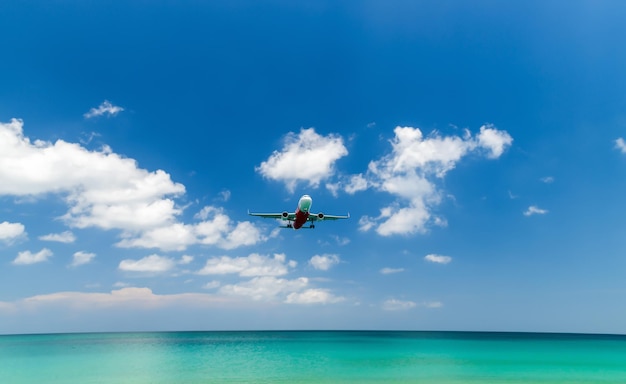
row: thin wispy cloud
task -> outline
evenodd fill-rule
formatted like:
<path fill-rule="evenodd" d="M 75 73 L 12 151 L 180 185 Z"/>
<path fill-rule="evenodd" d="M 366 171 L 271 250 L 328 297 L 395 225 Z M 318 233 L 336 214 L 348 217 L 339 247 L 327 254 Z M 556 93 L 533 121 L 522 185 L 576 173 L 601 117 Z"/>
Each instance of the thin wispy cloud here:
<path fill-rule="evenodd" d="M 527 216 L 538 215 L 543 215 L 548 213 L 549 211 L 545 209 L 542 209 L 534 205 L 530 205 L 527 210 L 523 212 L 523 215 L 529 217 Z"/>
<path fill-rule="evenodd" d="M 424 261 L 425 260 L 432 263 L 443 264 L 447 264 L 451 262 L 452 261 L 452 257 L 448 256 L 433 254 L 429 254 L 424 257 Z"/>
<path fill-rule="evenodd" d="M 393 268 L 385 267 L 380 270 L 380 273 L 385 275 L 389 274 L 393 274 L 403 272 L 406 270 L 403 268 Z"/>
<path fill-rule="evenodd" d="M 48 241 L 64 243 L 71 243 L 75 242 L 76 238 L 74 234 L 70 231 L 65 231 L 61 233 L 53 233 L 46 235 L 40 236 L 39 239 L 44 241 Z"/>
<path fill-rule="evenodd" d="M 176 264 L 175 259 L 154 254 L 140 259 L 139 260 L 127 259 L 121 261 L 118 266 L 119 270 L 129 272 L 154 273 L 161 273 L 169 271 L 174 268 Z"/>
<path fill-rule="evenodd" d="M 540 178 L 540 181 L 544 183 L 549 184 L 554 182 L 554 177 L 550 176 L 548 176 Z"/>
<path fill-rule="evenodd" d="M 327 289 L 308 289 L 302 292 L 293 292 L 289 294 L 286 298 L 284 302 L 288 304 L 325 304 L 342 302 L 346 298 L 336 296 Z"/>
<path fill-rule="evenodd" d="M 214 280 L 213 280 L 206 283 L 201 287 L 204 289 L 215 289 L 220 287 L 221 285 L 220 281 Z"/>
<path fill-rule="evenodd" d="M 233 257 L 225 256 L 209 258 L 203 268 L 197 272 L 200 275 L 213 275 L 236 274 L 243 277 L 258 276 L 280 276 L 285 275 L 292 269 L 296 267 L 297 261 L 287 259 L 285 254 L 276 254 L 270 256 L 253 253 L 246 257 Z"/>
<path fill-rule="evenodd" d="M 92 108 L 86 113 L 83 116 L 88 119 L 105 115 L 109 116 L 114 116 L 123 111 L 124 111 L 124 108 L 116 106 L 106 100 L 96 108 Z"/>
<path fill-rule="evenodd" d="M 387 311 L 393 311 L 408 310 L 416 307 L 418 305 L 415 302 L 406 300 L 406 301 L 395 299 L 388 299 L 390 300 L 386 300 L 383 304 L 383 309 Z"/>

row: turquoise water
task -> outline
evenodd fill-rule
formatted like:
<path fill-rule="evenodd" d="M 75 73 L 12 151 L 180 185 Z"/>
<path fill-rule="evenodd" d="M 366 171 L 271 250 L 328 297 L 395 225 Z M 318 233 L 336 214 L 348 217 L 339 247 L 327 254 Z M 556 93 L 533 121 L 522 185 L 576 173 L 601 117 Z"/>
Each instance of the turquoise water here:
<path fill-rule="evenodd" d="M 626 383 L 626 336 L 549 334 L 429 332 L 189 332 L 33 335 L 0 336 L 0 384 L 34 383 L 133 383 L 405 383 Z"/>

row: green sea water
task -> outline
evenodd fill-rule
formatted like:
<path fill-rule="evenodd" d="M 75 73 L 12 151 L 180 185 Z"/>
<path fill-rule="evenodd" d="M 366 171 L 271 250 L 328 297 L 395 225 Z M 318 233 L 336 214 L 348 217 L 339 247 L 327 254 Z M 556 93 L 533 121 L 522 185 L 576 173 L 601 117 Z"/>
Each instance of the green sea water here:
<path fill-rule="evenodd" d="M 319 331 L 285 332 L 193 332 L 20 335 L 0 336 L 0 384 L 39 383 L 79 384 L 100 383 L 324 383 L 626 383 L 626 336 L 551 334 L 431 332 Z"/>

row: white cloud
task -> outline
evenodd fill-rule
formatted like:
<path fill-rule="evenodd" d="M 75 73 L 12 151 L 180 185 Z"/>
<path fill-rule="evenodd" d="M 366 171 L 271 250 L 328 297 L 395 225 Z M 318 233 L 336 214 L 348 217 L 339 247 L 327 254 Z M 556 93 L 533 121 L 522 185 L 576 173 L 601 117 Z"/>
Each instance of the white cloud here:
<path fill-rule="evenodd" d="M 122 248 L 158 248 L 165 251 L 183 251 L 189 246 L 198 242 L 197 238 L 194 233 L 194 226 L 181 223 L 173 223 L 169 225 L 146 230 L 135 236 L 129 233 L 125 237 L 115 245 Z"/>
<path fill-rule="evenodd" d="M 406 270 L 403 268 L 394 268 L 384 267 L 386 268 L 382 268 L 380 271 L 381 274 L 393 274 L 403 272 Z"/>
<path fill-rule="evenodd" d="M 338 264 L 340 261 L 339 255 L 331 254 L 326 254 L 322 255 L 315 255 L 309 260 L 309 264 L 316 269 L 325 271 L 330 269 L 334 265 Z"/>
<path fill-rule="evenodd" d="M 271 301 L 283 298 L 294 292 L 298 292 L 307 287 L 309 282 L 307 278 L 302 277 L 292 280 L 277 278 L 273 276 L 259 276 L 250 280 L 236 284 L 227 285 L 222 287 L 219 292 L 228 295 L 244 296 L 256 301 Z"/>
<path fill-rule="evenodd" d="M 106 100 L 96 108 L 91 108 L 89 112 L 85 113 L 83 116 L 87 119 L 104 115 L 113 116 L 117 115 L 120 112 L 124 111 L 124 108 L 117 106 L 115 106 Z"/>
<path fill-rule="evenodd" d="M 359 219 L 358 226 L 359 224 L 359 230 L 364 232 L 368 231 L 376 225 L 376 221 L 368 216 L 364 216 Z"/>
<path fill-rule="evenodd" d="M 394 204 L 382 208 L 379 217 L 363 216 L 359 222 L 360 230 L 365 231 L 375 228 L 378 234 L 385 236 L 397 234 L 425 233 L 429 225 L 445 225 L 445 219 L 432 214 L 433 208 L 440 204 L 442 194 L 436 187 L 436 180 L 444 177 L 465 156 L 473 151 L 486 150 L 488 158 L 497 158 L 510 146 L 513 140 L 507 132 L 498 130 L 490 124 L 480 127 L 480 133 L 473 138 L 468 130 L 463 137 L 457 136 L 442 137 L 436 132 L 425 138 L 419 128 L 399 127 L 394 128 L 395 138 L 391 140 L 392 152 L 379 159 L 370 162 L 367 173 L 352 176 L 351 180 L 344 189 L 348 194 L 371 187 L 398 197 Z"/>
<path fill-rule="evenodd" d="M 231 192 L 228 190 L 222 190 L 219 194 L 221 201 L 226 202 L 230 199 L 231 195 Z"/>
<path fill-rule="evenodd" d="M 432 309 L 444 307 L 442 302 L 434 301 L 431 302 L 424 302 L 420 305 L 428 308 L 432 308 Z"/>
<path fill-rule="evenodd" d="M 550 176 L 548 176 L 540 178 L 540 182 L 541 181 L 544 183 L 549 184 L 554 182 L 554 177 Z"/>
<path fill-rule="evenodd" d="M 204 289 L 213 289 L 217 288 L 221 286 L 221 283 L 218 281 L 215 280 L 208 282 L 205 284 L 203 286 Z"/>
<path fill-rule="evenodd" d="M 115 245 L 125 248 L 158 248 L 169 251 L 174 250 L 181 251 L 194 244 L 211 245 L 228 250 L 242 246 L 251 245 L 267 240 L 256 227 L 247 221 L 234 224 L 221 208 L 206 206 L 195 217 L 204 220 L 195 224 L 174 223 L 169 225 L 143 231 L 139 236 L 123 239 Z"/>
<path fill-rule="evenodd" d="M 621 153 L 622 153 L 626 154 L 626 143 L 624 139 L 620 137 L 621 138 L 616 139 L 615 142 L 615 148 L 621 151 Z"/>
<path fill-rule="evenodd" d="M 416 307 L 417 305 L 415 302 L 411 301 L 405 301 L 394 299 L 388 299 L 390 300 L 386 300 L 383 304 L 383 309 L 388 311 L 407 310 Z"/>
<path fill-rule="evenodd" d="M 273 257 L 253 253 L 246 257 L 238 257 L 232 258 L 228 256 L 215 257 L 208 259 L 204 267 L 197 274 L 204 275 L 237 274 L 240 276 L 281 276 L 287 274 L 290 268 L 294 268 L 297 264 L 294 260 L 287 261 L 285 254 L 274 254 Z"/>
<path fill-rule="evenodd" d="M 304 182 L 313 187 L 317 187 L 321 181 L 330 177 L 334 171 L 334 163 L 339 159 L 349 153 L 343 143 L 343 139 L 339 136 L 331 134 L 324 136 L 317 134 L 313 128 L 301 130 L 299 134 L 289 133 L 284 140 L 284 145 L 281 151 L 274 151 L 268 159 L 255 168 L 261 175 L 268 179 L 284 182 L 289 191 L 293 192 L 298 182 Z"/>
<path fill-rule="evenodd" d="M 208 220 L 192 224 L 181 223 L 178 219 L 182 212 L 173 199 L 184 195 L 185 187 L 181 184 L 173 182 L 168 174 L 162 170 L 152 172 L 139 168 L 136 161 L 114 153 L 106 145 L 101 151 L 91 151 L 77 144 L 58 140 L 54 143 L 37 140 L 33 142 L 23 134 L 23 121 L 13 118 L 9 123 L 0 123 L 0 194 L 26 198 L 56 194 L 65 200 L 69 210 L 61 217 L 70 227 L 83 228 L 92 227 L 121 230 L 122 239 L 117 246 L 126 247 L 157 248 L 164 250 L 183 250 L 188 246 L 194 244 L 214 245 L 224 249 L 231 249 L 244 245 L 251 245 L 266 239 L 250 222 L 232 222 L 219 207 L 206 207 L 203 213 Z M 50 241 L 70 240 L 65 233 L 60 235 L 50 234 L 41 238 Z"/>
<path fill-rule="evenodd" d="M 91 310 L 95 308 L 118 306 L 137 308 L 152 308 L 171 305 L 189 305 L 193 306 L 221 302 L 225 300 L 214 295 L 195 293 L 190 293 L 163 295 L 154 294 L 150 288 L 127 287 L 118 290 L 114 290 L 108 293 L 61 292 L 34 296 L 18 301 L 17 305 L 30 307 L 46 305 L 67 306 L 74 308 L 81 308 Z"/>
<path fill-rule="evenodd" d="M 178 264 L 185 265 L 190 264 L 194 259 L 194 257 L 189 255 L 183 255 L 178 263 Z"/>
<path fill-rule="evenodd" d="M 426 231 L 426 225 L 431 217 L 431 215 L 425 203 L 419 199 L 413 199 L 408 207 L 399 208 L 395 206 L 391 206 L 382 212 L 380 217 L 385 219 L 376 229 L 377 233 L 383 236 L 389 236 L 395 234 L 403 234 L 422 233 Z"/>
<path fill-rule="evenodd" d="M 65 243 L 73 243 L 76 239 L 75 235 L 70 231 L 65 231 L 61 233 L 53 233 L 46 235 L 40 236 L 39 239 L 45 241 L 49 241 Z"/>
<path fill-rule="evenodd" d="M 305 277 L 300 277 L 292 280 L 265 275 L 255 277 L 248 281 L 223 286 L 219 289 L 219 293 L 224 295 L 245 297 L 257 301 L 266 301 L 283 302 L 289 304 L 321 304 L 336 303 L 344 300 L 344 298 L 333 295 L 329 290 L 325 289 L 309 288 L 309 279 Z"/>
<path fill-rule="evenodd" d="M 25 228 L 24 224 L 18 223 L 12 223 L 5 221 L 0 224 L 0 242 L 11 243 L 15 240 L 26 235 Z"/>
<path fill-rule="evenodd" d="M 429 254 L 424 257 L 424 260 L 434 263 L 442 264 L 446 264 L 450 263 L 453 259 L 449 256 L 446 256 L 434 254 Z"/>
<path fill-rule="evenodd" d="M 19 252 L 17 257 L 13 260 L 12 264 L 17 265 L 27 265 L 44 262 L 48 260 L 53 254 L 53 252 L 47 248 L 43 248 L 42 250 L 34 254 L 28 251 Z"/>
<path fill-rule="evenodd" d="M 340 237 L 336 235 L 332 235 L 332 238 L 336 241 L 339 246 L 344 246 L 350 243 L 350 239 L 346 237 Z"/>
<path fill-rule="evenodd" d="M 96 226 L 105 229 L 118 229 L 133 231 L 156 227 L 173 221 L 181 212 L 167 196 L 178 196 L 185 192 L 184 185 L 172 182 L 169 175 L 161 170 L 150 172 L 137 167 L 136 161 L 121 156 L 112 152 L 107 146 L 101 151 L 90 151 L 76 144 L 58 140 L 54 143 L 37 140 L 33 143 L 23 135 L 23 124 L 21 120 L 14 119 L 8 124 L 0 123 L 0 195 L 30 196 L 57 193 L 63 195 L 70 209 L 62 218 L 70 225 L 81 228 Z"/>
<path fill-rule="evenodd" d="M 127 259 L 120 261 L 118 268 L 123 271 L 134 272 L 139 272 L 160 273 L 169 271 L 175 267 L 176 263 L 173 259 L 154 254 L 138 260 Z"/>
<path fill-rule="evenodd" d="M 482 147 L 489 150 L 489 154 L 487 156 L 490 158 L 497 158 L 501 156 L 505 149 L 511 145 L 513 140 L 511 136 L 505 131 L 501 131 L 496 129 L 490 125 L 480 127 L 480 132 L 477 136 L 478 144 Z"/>
<path fill-rule="evenodd" d="M 335 296 L 327 290 L 323 289 L 308 289 L 302 292 L 293 292 L 288 295 L 284 303 L 295 304 L 319 304 L 336 303 L 345 300 L 343 297 L 339 297 Z"/>
<path fill-rule="evenodd" d="M 368 182 L 366 178 L 362 174 L 358 174 L 350 177 L 348 184 L 344 188 L 348 194 L 353 194 L 360 191 L 366 190 L 368 187 Z"/>
<path fill-rule="evenodd" d="M 548 212 L 548 210 L 542 209 L 536 206 L 532 205 L 533 206 L 529 206 L 527 210 L 524 213 L 523 211 L 524 216 L 529 216 L 537 214 L 541 215 L 549 213 Z"/>
<path fill-rule="evenodd" d="M 73 260 L 70 266 L 75 267 L 86 264 L 90 263 L 96 256 L 96 254 L 94 253 L 89 253 L 81 251 L 79 251 L 73 254 Z"/>

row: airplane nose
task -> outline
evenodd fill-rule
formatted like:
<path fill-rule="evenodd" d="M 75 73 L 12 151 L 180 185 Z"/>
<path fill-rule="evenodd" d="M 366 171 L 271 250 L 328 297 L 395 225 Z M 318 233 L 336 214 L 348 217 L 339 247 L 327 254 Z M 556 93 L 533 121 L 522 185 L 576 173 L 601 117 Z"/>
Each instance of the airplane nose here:
<path fill-rule="evenodd" d="M 309 212 L 308 211 L 312 203 L 312 201 L 311 197 L 307 195 L 303 195 L 300 199 L 298 204 L 301 211 Z"/>

